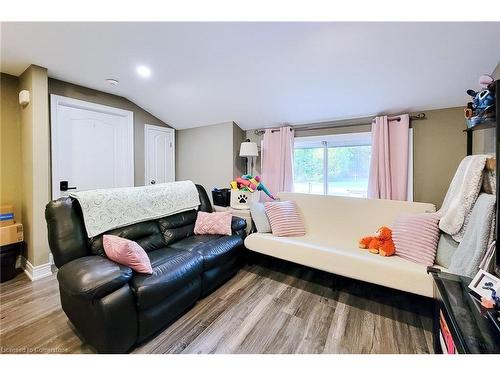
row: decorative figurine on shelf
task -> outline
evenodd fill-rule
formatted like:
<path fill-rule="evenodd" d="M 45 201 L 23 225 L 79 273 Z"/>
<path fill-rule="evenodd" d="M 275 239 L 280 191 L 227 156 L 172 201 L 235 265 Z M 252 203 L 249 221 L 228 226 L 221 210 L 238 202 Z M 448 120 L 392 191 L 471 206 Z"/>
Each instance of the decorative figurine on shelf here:
<path fill-rule="evenodd" d="M 494 80 L 493 79 L 490 75 L 485 74 L 481 76 L 480 76 L 478 81 L 479 85 L 483 88 L 489 88 L 489 86 L 493 84 Z"/>
<path fill-rule="evenodd" d="M 473 108 L 473 104 L 472 102 L 468 102 L 467 104 L 467 108 L 464 109 L 464 115 L 466 119 L 471 119 L 473 116 L 474 111 Z"/>
<path fill-rule="evenodd" d="M 496 306 L 497 308 L 500 307 L 500 296 L 498 296 L 496 291 L 493 287 L 493 283 L 491 282 L 486 282 L 483 287 L 483 289 L 490 290 L 491 292 L 491 299 L 483 297 L 481 297 L 481 305 L 486 308 L 493 308 Z"/>
<path fill-rule="evenodd" d="M 493 78 L 487 75 L 482 75 L 479 80 L 479 85 L 484 88 L 478 92 L 472 89 L 467 90 L 467 94 L 473 98 L 472 102 L 468 104 L 465 110 L 465 117 L 470 120 L 470 125 L 474 126 L 486 120 L 494 120 L 495 116 L 495 87 Z"/>

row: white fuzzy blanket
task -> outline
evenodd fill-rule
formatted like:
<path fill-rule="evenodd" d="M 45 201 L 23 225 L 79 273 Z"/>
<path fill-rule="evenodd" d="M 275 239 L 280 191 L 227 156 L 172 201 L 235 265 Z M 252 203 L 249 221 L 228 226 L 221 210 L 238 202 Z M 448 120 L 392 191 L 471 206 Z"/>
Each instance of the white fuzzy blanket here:
<path fill-rule="evenodd" d="M 199 195 L 194 183 L 190 181 L 175 182 L 141 187 L 117 188 L 82 191 L 71 193 L 70 197 L 77 199 L 81 207 L 87 233 L 90 238 L 113 229 L 148 220 L 152 220 L 197 208 L 200 204 Z"/>
<path fill-rule="evenodd" d="M 480 192 L 487 155 L 472 155 L 464 158 L 461 162 L 453 178 L 441 208 L 437 213 L 441 216 L 439 227 L 442 231 L 452 236 L 455 241 L 460 242 L 462 239 L 474 204 Z"/>
<path fill-rule="evenodd" d="M 467 226 L 463 239 L 458 246 L 451 259 L 449 270 L 451 273 L 473 277 L 478 271 L 485 254 L 493 241 L 495 229 L 495 218 L 496 196 L 491 194 L 481 193 L 477 199 L 470 216 L 470 221 Z"/>

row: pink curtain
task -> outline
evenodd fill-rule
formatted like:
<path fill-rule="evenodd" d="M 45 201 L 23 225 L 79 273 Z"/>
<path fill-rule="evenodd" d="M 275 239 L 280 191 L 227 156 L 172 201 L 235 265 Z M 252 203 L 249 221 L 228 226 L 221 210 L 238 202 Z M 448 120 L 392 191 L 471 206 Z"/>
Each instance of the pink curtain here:
<path fill-rule="evenodd" d="M 409 115 L 404 115 L 398 116 L 399 120 L 389 120 L 387 116 L 377 116 L 372 126 L 372 150 L 368 189 L 368 198 L 399 200 L 407 200 L 408 182 L 409 134 Z"/>
<path fill-rule="evenodd" d="M 267 129 L 264 134 L 262 143 L 261 160 L 262 181 L 275 197 L 278 192 L 285 191 L 292 191 L 293 187 L 293 159 L 294 137 L 294 130 L 290 127 L 282 127 L 278 130 Z M 261 201 L 270 200 L 265 193 L 261 193 Z"/>

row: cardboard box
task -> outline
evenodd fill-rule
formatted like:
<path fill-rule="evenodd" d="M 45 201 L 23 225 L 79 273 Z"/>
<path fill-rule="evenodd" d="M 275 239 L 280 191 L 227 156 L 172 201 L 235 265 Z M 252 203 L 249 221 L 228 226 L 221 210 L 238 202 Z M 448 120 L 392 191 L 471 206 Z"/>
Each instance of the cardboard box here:
<path fill-rule="evenodd" d="M 22 224 L 15 224 L 8 226 L 0 227 L 0 246 L 2 246 L 23 241 L 23 228 Z"/>
<path fill-rule="evenodd" d="M 11 205 L 2 205 L 4 206 L 0 206 L 0 227 L 2 227 L 12 225 L 15 223 L 14 218 L 14 207 Z"/>

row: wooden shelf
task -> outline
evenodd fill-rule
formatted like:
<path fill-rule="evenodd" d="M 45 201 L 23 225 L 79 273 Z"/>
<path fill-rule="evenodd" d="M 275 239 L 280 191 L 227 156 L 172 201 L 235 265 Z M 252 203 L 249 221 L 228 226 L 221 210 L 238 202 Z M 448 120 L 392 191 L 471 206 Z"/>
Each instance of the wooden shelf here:
<path fill-rule="evenodd" d="M 485 121 L 470 128 L 464 129 L 463 132 L 472 132 L 478 130 L 493 128 L 494 128 L 497 126 L 497 122 L 495 121 Z"/>

